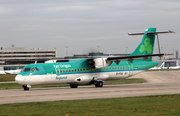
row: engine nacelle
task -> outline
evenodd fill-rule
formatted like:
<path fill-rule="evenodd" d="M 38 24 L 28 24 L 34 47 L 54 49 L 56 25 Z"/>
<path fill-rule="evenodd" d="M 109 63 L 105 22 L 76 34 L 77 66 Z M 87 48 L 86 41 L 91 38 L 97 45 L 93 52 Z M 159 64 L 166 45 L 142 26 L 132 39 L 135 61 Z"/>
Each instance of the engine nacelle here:
<path fill-rule="evenodd" d="M 87 76 L 83 76 L 76 78 L 74 81 L 75 84 L 88 84 L 92 81 L 93 77 Z"/>
<path fill-rule="evenodd" d="M 107 61 L 107 58 L 98 58 L 94 59 L 94 64 L 95 68 L 102 68 L 108 66 L 113 62 L 111 61 Z"/>

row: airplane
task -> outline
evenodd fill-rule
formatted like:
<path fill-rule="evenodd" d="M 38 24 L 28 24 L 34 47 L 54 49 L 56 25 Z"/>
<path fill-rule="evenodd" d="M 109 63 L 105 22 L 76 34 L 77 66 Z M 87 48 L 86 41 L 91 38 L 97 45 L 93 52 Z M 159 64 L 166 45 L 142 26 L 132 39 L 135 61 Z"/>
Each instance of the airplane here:
<path fill-rule="evenodd" d="M 155 39 L 155 35 L 166 33 L 176 33 L 172 31 L 170 31 L 156 32 L 156 28 L 147 28 L 144 33 L 130 33 L 127 35 L 144 35 L 142 39 L 142 40 L 138 46 L 134 51 L 134 52 L 129 55 L 125 56 L 119 56 L 97 57 L 93 57 L 81 59 L 73 59 L 55 60 L 48 62 L 44 63 L 30 64 L 24 67 L 24 69 L 15 77 L 15 81 L 20 84 L 21 84 L 25 91 L 30 89 L 33 85 L 56 84 L 69 84 L 71 88 L 76 88 L 80 85 L 87 85 L 94 84 L 96 88 L 97 87 L 103 87 L 103 85 L 104 81 L 125 79 L 155 66 L 159 64 L 156 62 L 152 61 L 152 57 L 156 56 L 161 57 L 166 54 L 158 53 L 160 54 L 153 54 L 154 45 Z"/>
<path fill-rule="evenodd" d="M 162 69 L 180 69 L 179 62 L 179 60 L 160 60 L 157 62 L 161 62 L 161 65 L 150 68 L 149 70 L 153 70 Z"/>

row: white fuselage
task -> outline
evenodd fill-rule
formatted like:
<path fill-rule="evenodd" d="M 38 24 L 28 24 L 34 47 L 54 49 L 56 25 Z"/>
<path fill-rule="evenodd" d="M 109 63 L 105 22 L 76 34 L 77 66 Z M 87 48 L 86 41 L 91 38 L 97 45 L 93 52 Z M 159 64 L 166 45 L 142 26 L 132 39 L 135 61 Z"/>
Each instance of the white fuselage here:
<path fill-rule="evenodd" d="M 143 71 L 144 70 L 139 70 L 135 71 L 121 71 L 107 72 L 89 73 L 79 73 L 58 75 L 56 74 L 37 75 L 31 75 L 31 74 L 27 76 L 17 75 L 15 79 L 19 84 L 26 85 L 34 85 L 51 84 L 60 84 L 64 83 L 69 84 L 76 84 L 78 85 L 89 84 L 91 80 L 95 79 L 104 81 L 113 80 L 121 80 L 139 73 Z M 79 78 L 80 80 L 80 81 L 78 80 Z"/>

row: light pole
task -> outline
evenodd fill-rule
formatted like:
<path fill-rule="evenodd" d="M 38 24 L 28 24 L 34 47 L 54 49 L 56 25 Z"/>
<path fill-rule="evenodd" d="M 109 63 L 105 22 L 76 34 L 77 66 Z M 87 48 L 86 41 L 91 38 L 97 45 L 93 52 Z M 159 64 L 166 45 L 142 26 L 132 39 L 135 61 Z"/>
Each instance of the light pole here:
<path fill-rule="evenodd" d="M 66 46 L 66 56 L 68 56 L 68 46 Z"/>

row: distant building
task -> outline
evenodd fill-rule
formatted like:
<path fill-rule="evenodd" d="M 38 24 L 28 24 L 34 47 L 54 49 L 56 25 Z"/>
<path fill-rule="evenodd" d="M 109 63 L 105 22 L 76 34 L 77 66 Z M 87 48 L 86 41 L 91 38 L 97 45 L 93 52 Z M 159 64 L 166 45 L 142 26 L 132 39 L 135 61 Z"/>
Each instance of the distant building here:
<path fill-rule="evenodd" d="M 0 74 L 16 74 L 20 72 L 25 65 L 33 63 L 43 63 L 48 60 L 55 59 L 57 56 L 57 50 L 55 49 L 39 49 L 41 48 L 26 49 L 23 47 L 14 47 L 14 45 L 11 46 L 13 47 L 1 47 L 0 50 Z"/>
<path fill-rule="evenodd" d="M 44 62 L 46 60 L 53 59 L 51 58 L 56 58 L 57 56 L 57 50 L 55 49 L 45 49 L 35 48 L 28 50 L 30 49 L 26 49 L 23 47 L 1 47 L 0 52 L 0 65 L 4 65 L 19 64 L 28 64 L 36 62 L 34 61 L 40 62 Z"/>
<path fill-rule="evenodd" d="M 126 56 L 130 54 L 105 54 L 102 52 L 92 52 L 88 54 L 82 54 L 76 55 L 78 54 L 71 56 L 67 56 L 63 58 L 67 59 L 71 59 L 82 58 L 94 57 L 103 56 L 101 57 L 105 56 L 103 57 L 110 56 Z"/>

